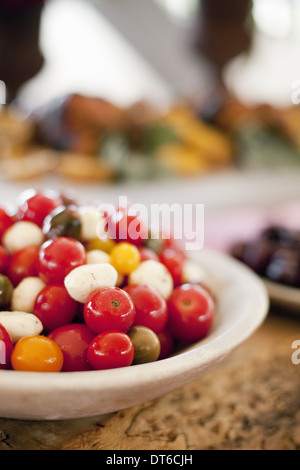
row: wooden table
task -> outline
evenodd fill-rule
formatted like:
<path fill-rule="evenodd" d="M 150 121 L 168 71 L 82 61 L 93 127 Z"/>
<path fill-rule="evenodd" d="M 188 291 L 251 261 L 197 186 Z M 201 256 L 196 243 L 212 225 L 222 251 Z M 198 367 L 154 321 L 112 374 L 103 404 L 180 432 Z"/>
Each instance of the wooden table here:
<path fill-rule="evenodd" d="M 262 326 L 242 345 L 238 348 L 222 363 L 213 370 L 191 383 L 160 398 L 133 408 L 110 415 L 72 421 L 37 422 L 0 419 L 0 450 L 89 450 L 197 450 L 212 449 L 225 450 L 250 449 L 285 450 L 300 449 L 300 365 L 292 363 L 292 343 L 296 340 L 300 340 L 300 317 L 272 311 Z"/>

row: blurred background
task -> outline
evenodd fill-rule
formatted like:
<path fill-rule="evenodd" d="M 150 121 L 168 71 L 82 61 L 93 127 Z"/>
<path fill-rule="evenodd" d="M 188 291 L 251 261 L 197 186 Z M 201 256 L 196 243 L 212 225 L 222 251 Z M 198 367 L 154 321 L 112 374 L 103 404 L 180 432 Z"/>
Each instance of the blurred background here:
<path fill-rule="evenodd" d="M 208 215 L 219 215 L 231 208 L 269 210 L 300 199 L 299 173 L 300 169 L 300 0 L 90 0 L 0 0 L 0 78 L 6 86 L 6 106 L 2 106 L 0 117 L 0 189 L 2 198 L 13 199 L 23 189 L 29 187 L 74 188 L 85 199 L 103 198 L 113 202 L 121 194 L 132 200 L 149 204 L 153 202 L 205 203 Z"/>
<path fill-rule="evenodd" d="M 94 1 L 74 0 L 49 0 L 45 2 L 28 0 L 21 2 L 7 2 L 14 18 L 10 20 L 15 28 L 15 34 L 11 33 L 16 47 L 19 39 L 19 51 L 14 49 L 15 70 L 19 72 L 21 67 L 19 54 L 26 51 L 24 41 L 31 39 L 24 62 L 30 62 L 29 47 L 34 54 L 34 40 L 38 40 L 42 62 L 34 77 L 18 90 L 27 106 L 33 108 L 63 94 L 77 92 L 101 96 L 121 104 L 129 104 L 142 98 L 169 104 L 170 100 L 198 95 L 200 100 L 210 91 L 212 76 L 211 67 L 222 66 L 226 85 L 247 103 L 269 103 L 284 106 L 291 105 L 291 83 L 299 78 L 299 32 L 300 4 L 299 0 L 254 0 L 228 1 L 226 8 L 217 0 L 214 7 L 209 6 L 209 2 L 198 0 L 98 0 Z M 23 15 L 18 26 L 16 15 Z M 23 37 L 16 38 L 17 29 L 21 35 L 23 30 Z M 18 72 L 18 79 L 27 77 Z M 3 24 L 9 21 L 4 15 Z M 21 11 L 28 4 L 26 13 Z M 250 36 L 252 44 L 247 43 Z M 2 34 L 2 42 L 6 41 Z M 6 66 L 1 63 L 1 69 Z"/>

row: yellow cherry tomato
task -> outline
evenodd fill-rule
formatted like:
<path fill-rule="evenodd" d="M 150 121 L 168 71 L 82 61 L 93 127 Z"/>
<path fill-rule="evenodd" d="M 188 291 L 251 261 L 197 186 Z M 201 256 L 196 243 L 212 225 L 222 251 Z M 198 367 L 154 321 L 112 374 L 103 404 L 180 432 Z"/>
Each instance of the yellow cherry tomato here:
<path fill-rule="evenodd" d="M 105 252 L 109 254 L 114 247 L 116 246 L 116 242 L 114 240 L 110 239 L 104 240 L 98 238 L 91 240 L 87 245 L 87 251 L 100 250 Z"/>
<path fill-rule="evenodd" d="M 51 339 L 41 335 L 35 335 L 33 336 L 28 336 L 21 339 L 16 343 L 11 358 L 11 363 L 14 370 L 21 371 L 48 372 L 60 372 L 63 365 L 63 353 L 59 346 Z"/>
<path fill-rule="evenodd" d="M 127 275 L 134 271 L 139 265 L 141 260 L 140 253 L 137 247 L 127 242 L 123 242 L 116 245 L 113 249 L 110 254 L 110 262 L 115 268 L 119 274 Z"/>

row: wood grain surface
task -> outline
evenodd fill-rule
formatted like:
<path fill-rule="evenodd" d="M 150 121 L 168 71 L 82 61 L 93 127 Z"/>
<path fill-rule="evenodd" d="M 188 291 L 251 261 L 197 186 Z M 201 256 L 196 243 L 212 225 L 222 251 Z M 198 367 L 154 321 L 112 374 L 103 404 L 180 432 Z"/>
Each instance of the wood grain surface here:
<path fill-rule="evenodd" d="M 213 370 L 191 383 L 153 401 L 110 415 L 78 420 L 45 422 L 0 419 L 0 450 L 182 450 L 205 450 L 210 449 L 227 450 L 252 450 L 256 449 L 277 450 L 300 450 L 300 365 L 293 364 L 291 357 L 293 352 L 292 343 L 296 340 L 300 340 L 300 318 L 272 312 L 259 330 L 224 361 Z"/>

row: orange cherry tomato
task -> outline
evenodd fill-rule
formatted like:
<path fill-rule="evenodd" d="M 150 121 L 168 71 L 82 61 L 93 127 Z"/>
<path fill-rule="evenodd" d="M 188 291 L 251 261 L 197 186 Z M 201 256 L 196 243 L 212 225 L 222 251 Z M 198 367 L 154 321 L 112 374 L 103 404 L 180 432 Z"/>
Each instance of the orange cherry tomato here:
<path fill-rule="evenodd" d="M 11 363 L 14 370 L 21 371 L 48 372 L 60 372 L 63 365 L 63 354 L 59 346 L 51 339 L 41 335 L 35 335 L 22 338 L 15 345 L 11 358 Z"/>

